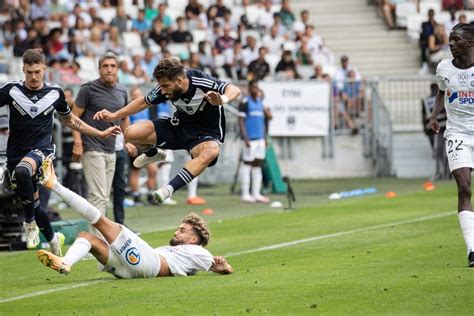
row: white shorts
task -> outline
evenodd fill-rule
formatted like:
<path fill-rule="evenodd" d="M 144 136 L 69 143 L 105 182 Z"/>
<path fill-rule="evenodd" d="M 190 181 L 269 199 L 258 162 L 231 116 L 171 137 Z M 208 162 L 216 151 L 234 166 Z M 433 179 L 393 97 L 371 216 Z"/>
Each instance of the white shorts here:
<path fill-rule="evenodd" d="M 447 157 L 448 157 L 449 168 L 451 172 L 457 169 L 462 168 L 474 168 L 474 138 L 467 135 L 457 134 L 453 134 L 445 133 L 445 140 Z"/>
<path fill-rule="evenodd" d="M 147 243 L 127 228 L 122 225 L 122 230 L 116 240 L 108 246 L 109 250 L 109 255 L 107 263 L 102 270 L 112 274 L 118 278 L 130 279 L 131 278 L 150 278 L 158 276 L 160 269 L 160 259 L 159 255 L 155 253 L 154 249 Z"/>
<path fill-rule="evenodd" d="M 261 160 L 265 159 L 266 148 L 264 139 L 258 139 L 256 140 L 251 140 L 250 143 L 250 147 L 247 147 L 244 142 L 243 144 L 243 148 L 242 157 L 243 161 L 248 162 L 249 162 L 253 161 L 257 159 Z"/>

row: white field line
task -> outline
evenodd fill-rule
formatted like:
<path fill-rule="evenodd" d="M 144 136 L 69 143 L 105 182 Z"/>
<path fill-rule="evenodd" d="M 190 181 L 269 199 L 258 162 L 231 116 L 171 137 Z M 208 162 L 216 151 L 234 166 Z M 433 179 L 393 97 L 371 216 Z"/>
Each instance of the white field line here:
<path fill-rule="evenodd" d="M 364 232 L 378 229 L 426 221 L 430 220 L 455 215 L 454 211 L 449 212 L 402 221 L 372 226 L 336 233 L 317 236 L 304 239 L 296 240 L 289 242 L 276 244 L 272 245 L 228 254 L 224 256 L 226 257 L 238 256 L 251 253 L 273 250 L 319 240 L 344 236 L 360 232 Z M 0 304 L 27 298 L 38 296 L 55 292 L 64 291 L 76 288 L 112 281 L 113 279 L 108 280 L 97 280 L 66 286 L 40 291 L 33 292 L 10 298 L 0 299 Z"/>

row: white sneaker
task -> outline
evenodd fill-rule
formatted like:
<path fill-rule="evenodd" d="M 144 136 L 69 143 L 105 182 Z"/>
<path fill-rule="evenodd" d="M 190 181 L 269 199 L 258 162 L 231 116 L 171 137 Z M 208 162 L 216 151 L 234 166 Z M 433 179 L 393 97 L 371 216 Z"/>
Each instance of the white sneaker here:
<path fill-rule="evenodd" d="M 50 246 L 51 250 L 52 253 L 57 256 L 62 257 L 62 248 L 64 244 L 65 238 L 65 236 L 60 232 L 56 232 L 58 233 L 55 233 L 57 240 L 56 238 L 56 242 L 50 242 Z"/>
<path fill-rule="evenodd" d="M 166 199 L 162 202 L 163 205 L 167 205 L 174 206 L 178 204 L 178 202 L 177 201 L 170 198 Z"/>
<path fill-rule="evenodd" d="M 163 187 L 153 192 L 153 196 L 157 204 L 163 204 L 165 200 L 166 200 L 171 197 L 171 193 L 167 188 Z"/>
<path fill-rule="evenodd" d="M 241 197 L 241 201 L 248 203 L 256 203 L 256 199 L 253 197 L 249 195 L 246 195 Z"/>
<path fill-rule="evenodd" d="M 40 242 L 39 229 L 35 221 L 33 221 L 30 223 L 24 222 L 24 227 L 26 235 L 26 245 L 28 249 L 32 249 L 36 248 L 39 244 Z"/>
<path fill-rule="evenodd" d="M 270 203 L 270 199 L 267 197 L 260 195 L 259 195 L 255 197 L 256 202 L 261 203 L 266 203 L 264 204 Z"/>
<path fill-rule="evenodd" d="M 41 263 L 46 266 L 50 268 L 55 270 L 61 274 L 68 275 L 71 271 L 71 266 L 68 265 L 63 262 L 61 257 L 54 255 L 54 254 L 44 250 L 40 250 L 38 251 L 37 252 L 37 256 Z"/>
<path fill-rule="evenodd" d="M 153 156 L 147 156 L 146 154 L 142 154 L 135 159 L 133 163 L 133 165 L 137 168 L 142 168 L 146 166 L 152 162 L 158 161 L 162 161 L 166 159 L 166 152 L 160 149 L 157 149 L 157 153 Z"/>

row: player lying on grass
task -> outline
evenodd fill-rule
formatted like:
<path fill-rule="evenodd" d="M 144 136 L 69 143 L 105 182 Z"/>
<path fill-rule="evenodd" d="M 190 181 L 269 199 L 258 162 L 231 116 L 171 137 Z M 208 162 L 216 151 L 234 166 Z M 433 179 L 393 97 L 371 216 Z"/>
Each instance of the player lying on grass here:
<path fill-rule="evenodd" d="M 171 276 L 183 276 L 192 275 L 199 271 L 210 271 L 222 274 L 230 274 L 234 270 L 224 257 L 212 256 L 210 252 L 204 248 L 209 243 L 210 233 L 202 218 L 192 212 L 184 217 L 181 224 L 170 241 L 170 246 L 165 246 L 154 249 L 146 242 L 124 226 L 114 222 L 107 218 L 96 208 L 85 199 L 61 185 L 57 179 L 51 162 L 49 160 L 42 167 L 44 176 L 41 182 L 43 186 L 53 191 L 58 195 L 93 226 L 103 234 L 105 241 L 87 232 L 81 232 L 64 257 L 60 257 L 44 250 L 39 250 L 36 255 L 44 265 L 53 269 L 62 274 L 68 274 L 71 270 L 72 266 L 90 253 L 104 266 L 103 270 L 119 278 L 145 278 Z"/>

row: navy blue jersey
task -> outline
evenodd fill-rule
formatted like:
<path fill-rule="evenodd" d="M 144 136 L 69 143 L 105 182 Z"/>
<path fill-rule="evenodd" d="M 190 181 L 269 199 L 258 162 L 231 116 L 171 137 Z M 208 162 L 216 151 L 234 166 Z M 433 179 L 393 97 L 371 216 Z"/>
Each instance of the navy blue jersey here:
<path fill-rule="evenodd" d="M 59 86 L 50 84 L 45 82 L 43 86 L 40 90 L 30 90 L 24 86 L 23 81 L 9 81 L 0 88 L 0 106 L 8 105 L 10 110 L 9 119 L 9 136 L 7 150 L 7 159 L 11 162 L 20 160 L 30 151 L 36 149 L 45 149 L 52 148 L 53 114 L 54 108 L 61 115 L 69 114 L 71 110 L 66 102 L 63 90 Z"/>
<path fill-rule="evenodd" d="M 207 102 L 204 96 L 208 91 L 215 91 L 222 95 L 224 93 L 228 83 L 216 79 L 200 71 L 192 69 L 184 70 L 189 80 L 189 90 L 176 101 L 171 101 L 177 110 L 174 115 L 179 119 L 180 123 L 197 123 L 201 126 L 208 127 L 213 129 L 223 125 L 224 117 L 224 112 L 222 106 L 215 106 Z M 159 84 L 145 96 L 145 101 L 150 105 L 156 105 L 169 99 L 161 93 Z"/>

